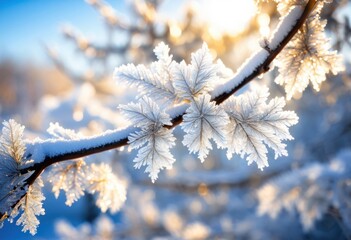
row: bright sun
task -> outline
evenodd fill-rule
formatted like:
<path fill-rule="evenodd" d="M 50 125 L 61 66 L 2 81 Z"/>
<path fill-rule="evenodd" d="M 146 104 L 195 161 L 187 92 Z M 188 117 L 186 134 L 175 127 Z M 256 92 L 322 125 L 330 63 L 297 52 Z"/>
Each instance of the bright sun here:
<path fill-rule="evenodd" d="M 240 32 L 246 28 L 250 20 L 254 16 L 256 9 L 255 4 L 253 0 L 201 0 L 199 5 L 200 11 L 201 16 L 205 22 L 209 25 L 209 30 L 212 35 L 220 35 L 224 33 L 236 34 Z"/>

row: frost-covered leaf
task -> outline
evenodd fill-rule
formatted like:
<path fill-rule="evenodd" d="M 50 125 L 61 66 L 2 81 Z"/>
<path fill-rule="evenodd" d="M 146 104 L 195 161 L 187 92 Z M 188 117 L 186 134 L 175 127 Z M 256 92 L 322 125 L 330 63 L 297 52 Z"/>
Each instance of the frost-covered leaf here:
<path fill-rule="evenodd" d="M 279 69 L 279 74 L 275 81 L 277 83 L 285 86 L 285 90 L 287 94 L 287 98 L 290 99 L 298 92 L 302 93 L 311 81 L 314 90 L 319 91 L 321 83 L 326 80 L 326 74 L 331 73 L 336 74 L 344 69 L 341 56 L 335 51 L 330 51 L 330 40 L 325 36 L 324 29 L 327 21 L 321 21 L 320 19 L 319 12 L 311 15 L 303 26 L 277 58 L 277 65 Z"/>
<path fill-rule="evenodd" d="M 188 147 L 189 151 L 192 153 L 197 153 L 202 162 L 208 154 L 209 150 L 213 149 L 210 139 L 214 139 L 218 147 L 224 147 L 226 144 L 226 126 L 228 122 L 228 116 L 220 107 L 215 105 L 215 103 L 210 101 L 211 99 L 210 95 L 205 94 L 198 97 L 192 102 L 190 107 L 186 111 L 186 113 L 183 118 L 182 128 L 186 133 L 185 138 L 184 136 L 183 144 Z"/>
<path fill-rule="evenodd" d="M 95 193 L 97 194 L 96 205 L 100 208 L 102 212 L 106 212 L 109 209 L 112 214 L 118 211 L 126 200 L 126 191 L 125 186 L 121 180 L 114 174 L 113 174 L 112 170 L 109 165 L 103 163 L 98 165 L 92 163 L 90 173 L 87 178 L 87 180 L 89 183 L 88 191 L 93 194 Z"/>
<path fill-rule="evenodd" d="M 260 169 L 264 167 L 268 166 L 266 145 L 274 150 L 275 154 L 275 158 L 288 155 L 282 140 L 288 140 L 293 139 L 289 132 L 289 127 L 297 123 L 298 118 L 294 112 L 290 111 L 283 111 L 283 107 L 285 106 L 285 102 L 283 98 L 277 98 L 273 99 L 267 104 L 266 102 L 269 95 L 268 90 L 265 86 L 259 90 L 243 94 L 237 97 L 232 97 L 224 103 L 224 110 L 228 113 L 230 121 L 228 125 L 227 148 L 227 157 L 230 159 L 233 153 L 239 154 L 243 157 L 247 154 L 248 165 L 255 161 Z"/>
<path fill-rule="evenodd" d="M 174 146 L 175 139 L 171 130 L 162 127 L 165 125 L 171 125 L 171 119 L 168 114 L 161 110 L 158 105 L 149 98 L 143 97 L 138 103 L 134 103 L 122 106 L 120 108 L 133 125 L 143 128 L 141 130 L 131 134 L 129 137 L 130 146 L 134 149 L 139 149 L 136 159 L 134 160 L 136 169 L 142 166 L 147 165 L 145 172 L 149 172 L 153 183 L 156 179 L 160 169 L 166 168 L 169 169 L 175 160 L 170 152 L 170 148 Z"/>
<path fill-rule="evenodd" d="M 4 121 L 3 123 L 2 134 L 0 138 L 0 152 L 1 156 L 11 158 L 19 164 L 21 164 L 21 161 L 23 156 L 26 149 L 23 139 L 24 126 L 18 124 L 15 120 L 11 119 L 8 121 Z"/>
<path fill-rule="evenodd" d="M 171 125 L 171 118 L 165 112 L 160 110 L 159 106 L 148 97 L 143 97 L 136 103 L 131 103 L 127 105 L 120 105 L 119 107 L 122 112 L 131 123 L 133 125 L 137 127 L 146 128 L 152 127 L 156 123 L 157 127 L 164 125 Z"/>
<path fill-rule="evenodd" d="M 213 85 L 218 79 L 218 65 L 213 63 L 213 59 L 208 48 L 206 44 L 204 43 L 201 49 L 192 54 L 191 59 L 191 64 L 187 65 L 184 61 L 177 65 L 174 72 L 174 80 L 173 84 L 177 94 L 181 99 L 187 100 L 191 100 L 195 97 L 208 92 L 213 89 Z M 220 69 L 223 71 L 223 68 Z"/>
<path fill-rule="evenodd" d="M 156 100 L 161 100 L 172 101 L 176 98 L 174 89 L 172 85 L 173 77 L 173 68 L 174 63 L 172 59 L 172 55 L 169 55 L 169 50 L 168 46 L 161 42 L 155 49 L 154 51 L 159 61 L 152 63 L 149 69 L 143 65 L 136 66 L 133 64 L 123 65 L 115 69 L 114 74 L 114 80 L 121 80 L 133 86 L 137 86 L 140 93 L 144 95 L 148 96 Z"/>
<path fill-rule="evenodd" d="M 29 172 L 25 174 L 21 174 L 20 170 L 22 166 L 27 162 L 23 160 L 23 156 L 26 149 L 23 139 L 23 135 L 24 127 L 17 123 L 13 119 L 3 122 L 4 127 L 2 129 L 2 133 L 0 137 L 0 199 L 0 211 L 5 217 L 0 221 L 2 222 L 7 217 L 14 215 L 13 206 L 25 195 L 27 188 L 25 187 L 26 183 L 26 179 L 33 173 Z"/>
<path fill-rule="evenodd" d="M 65 204 L 70 206 L 82 196 L 84 195 L 84 191 L 86 187 L 87 167 L 85 162 L 81 159 L 75 161 L 71 161 L 55 165 L 53 169 L 50 172 L 48 178 L 52 185 L 52 191 L 57 199 L 62 189 L 65 192 L 66 200 Z"/>
<path fill-rule="evenodd" d="M 0 168 L 0 190 L 1 188 L 0 195 L 0 213 L 4 213 L 5 218 L 0 220 L 0 226 L 4 220 L 8 217 L 14 217 L 15 214 L 13 210 L 13 206 L 25 195 L 27 189 L 25 180 L 33 173 L 31 172 L 24 174 L 20 174 L 17 168 L 11 170 L 7 169 L 4 171 L 2 162 L 0 162 L 1 167 Z"/>
<path fill-rule="evenodd" d="M 29 231 L 32 235 L 36 234 L 37 227 L 40 223 L 36 216 L 43 215 L 45 214 L 45 210 L 44 210 L 42 201 L 46 199 L 45 198 L 41 190 L 43 186 L 43 182 L 39 176 L 33 184 L 28 187 L 27 193 L 18 203 L 16 208 L 23 212 L 19 218 L 16 222 L 16 225 L 22 225 L 23 227 L 22 231 Z"/>
<path fill-rule="evenodd" d="M 170 169 L 175 160 L 170 152 L 170 148 L 175 145 L 175 138 L 173 135 L 171 130 L 165 128 L 161 128 L 153 132 L 151 129 L 147 130 L 143 130 L 134 134 L 133 134 L 128 138 L 132 148 L 140 148 L 137 155 L 136 159 L 134 159 L 136 169 L 142 166 L 147 165 L 145 172 L 149 172 L 149 175 L 153 183 L 157 179 L 159 171 L 164 168 Z"/>

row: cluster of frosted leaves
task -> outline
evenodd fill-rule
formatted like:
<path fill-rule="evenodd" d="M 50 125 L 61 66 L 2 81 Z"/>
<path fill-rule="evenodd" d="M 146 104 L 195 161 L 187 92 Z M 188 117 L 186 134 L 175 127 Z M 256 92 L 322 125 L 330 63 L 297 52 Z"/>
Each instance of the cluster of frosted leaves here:
<path fill-rule="evenodd" d="M 33 236 L 36 232 L 39 221 L 36 216 L 46 213 L 42 207 L 42 202 L 45 198 L 40 190 L 43 184 L 39 177 L 31 186 L 27 186 L 26 179 L 33 173 L 31 172 L 21 174 L 20 170 L 31 162 L 24 159 L 24 155 L 26 148 L 23 138 L 24 126 L 22 126 L 11 119 L 11 120 L 3 122 L 2 133 L 0 139 L 0 190 L 0 212 L 5 215 L 1 221 L 1 225 L 8 216 L 10 221 L 11 221 L 21 213 L 21 215 L 17 221 L 17 225 L 23 225 L 23 231 L 29 231 Z"/>
<path fill-rule="evenodd" d="M 70 206 L 82 196 L 84 195 L 85 191 L 96 195 L 96 204 L 104 213 L 108 210 L 114 213 L 120 209 L 126 198 L 126 193 L 125 186 L 121 180 L 114 175 L 109 165 L 105 164 L 86 164 L 83 159 L 78 159 L 54 165 L 48 176 L 49 181 L 52 183 L 52 190 L 57 199 L 62 189 L 65 193 L 66 199 L 66 205 Z M 49 125 L 48 133 L 57 139 L 68 139 L 66 140 L 80 139 L 82 136 L 72 130 L 63 128 L 57 123 Z"/>
<path fill-rule="evenodd" d="M 317 5 L 312 13 L 302 27 L 278 57 L 276 62 L 279 70 L 279 74 L 275 81 L 277 84 L 284 85 L 288 100 L 291 99 L 295 94 L 303 92 L 310 82 L 315 90 L 319 91 L 321 83 L 326 80 L 326 75 L 329 73 L 336 74 L 344 69 L 341 56 L 335 51 L 331 51 L 330 41 L 326 36 L 324 30 L 327 21 L 320 19 L 320 12 L 323 6 L 328 1 L 318 1 Z M 297 5 L 305 5 L 307 1 L 303 0 L 287 1 L 279 1 L 278 8 L 282 15 L 291 10 L 291 8 Z"/>
<path fill-rule="evenodd" d="M 274 98 L 267 103 L 267 99 L 269 95 L 267 86 L 258 88 L 253 91 L 243 94 L 236 97 L 232 96 L 222 105 L 229 116 L 230 123 L 227 126 L 227 157 L 230 159 L 233 153 L 239 154 L 243 157 L 247 154 L 247 160 L 249 164 L 255 161 L 260 169 L 268 166 L 267 151 L 267 146 L 274 150 L 276 158 L 280 156 L 287 156 L 286 144 L 282 143 L 283 140 L 289 140 L 293 139 L 289 132 L 289 127 L 298 123 L 298 116 L 293 111 L 282 111 L 285 104 L 284 98 Z"/>
<path fill-rule="evenodd" d="M 320 164 L 315 163 L 301 169 L 295 170 L 288 174 L 278 177 L 259 189 L 257 194 L 259 201 L 258 214 L 266 214 L 274 218 L 284 209 L 291 213 L 296 211 L 300 214 L 300 219 L 305 231 L 312 229 L 315 222 L 328 213 L 331 207 L 339 210 L 345 222 L 350 223 L 351 217 L 350 193 L 350 176 L 351 170 L 349 160 L 351 156 L 351 152 L 349 151 L 343 151 L 332 161 L 328 164 Z"/>
<path fill-rule="evenodd" d="M 185 133 L 182 143 L 188 147 L 189 152 L 197 154 L 201 161 L 205 159 L 212 148 L 212 139 L 218 148 L 228 148 L 228 157 L 232 157 L 233 152 L 242 155 L 247 154 L 249 163 L 255 161 L 261 169 L 268 165 L 266 144 L 276 152 L 276 156 L 287 155 L 285 145 L 280 141 L 292 139 L 287 128 L 297 123 L 297 116 L 292 112 L 282 110 L 285 104 L 284 99 L 275 99 L 267 104 L 268 90 L 243 95 L 237 98 L 233 98 L 225 105 L 217 105 L 212 101 L 210 93 L 215 84 L 228 80 L 228 75 L 232 72 L 219 60 L 215 63 L 206 44 L 200 49 L 191 55 L 191 63 L 187 64 L 183 61 L 177 64 L 169 54 L 169 48 L 161 42 L 154 50 L 159 61 L 152 63 L 150 68 L 143 66 L 125 65 L 115 69 L 114 78 L 118 80 L 127 81 L 138 86 L 141 94 L 148 92 L 147 96 L 138 96 L 138 102 L 122 106 L 120 108 L 132 125 L 141 129 L 129 136 L 130 146 L 134 149 L 139 149 L 138 155 L 134 161 L 137 168 L 147 164 L 146 171 L 154 182 L 157 178 L 160 169 L 172 167 L 174 160 L 170 150 L 174 145 L 175 139 L 171 131 L 164 125 L 172 125 L 169 113 L 178 116 L 171 108 L 175 104 L 186 104 L 187 108 L 185 112 L 181 126 Z M 159 102 L 159 97 L 165 97 L 170 91 L 173 95 Z M 163 95 L 158 93 L 158 91 L 164 91 Z M 161 109 L 158 104 L 163 105 Z M 163 82 L 160 80 L 163 75 Z"/>

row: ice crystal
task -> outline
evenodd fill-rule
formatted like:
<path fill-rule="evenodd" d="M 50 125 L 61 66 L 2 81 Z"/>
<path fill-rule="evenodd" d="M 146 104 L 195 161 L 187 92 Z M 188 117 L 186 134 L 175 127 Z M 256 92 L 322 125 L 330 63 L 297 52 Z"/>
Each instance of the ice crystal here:
<path fill-rule="evenodd" d="M 186 111 L 186 113 L 183 118 L 182 129 L 187 133 L 184 137 L 183 144 L 188 147 L 190 152 L 198 153 L 200 159 L 202 163 L 212 148 L 212 143 L 211 145 L 210 139 L 214 139 L 217 145 L 222 148 L 226 145 L 226 126 L 228 122 L 228 116 L 220 107 L 215 105 L 215 103 L 210 101 L 211 95 L 205 94 L 195 98 L 195 102 L 192 102 L 190 107 Z"/>
<path fill-rule="evenodd" d="M 119 107 L 135 126 L 143 128 L 141 130 L 131 134 L 129 137 L 130 146 L 134 149 L 139 149 L 137 157 L 134 160 L 136 169 L 142 166 L 147 165 L 145 172 L 150 172 L 149 176 L 151 177 L 152 181 L 156 181 L 160 169 L 167 168 L 171 168 L 173 163 L 175 160 L 170 152 L 170 148 L 174 146 L 175 139 L 171 130 L 162 127 L 165 125 L 171 125 L 170 117 L 155 104 L 151 99 L 144 97 L 138 103 L 134 103 Z"/>
<path fill-rule="evenodd" d="M 43 215 L 45 214 L 45 210 L 44 210 L 42 201 L 46 199 L 45 198 L 41 190 L 44 184 L 39 176 L 33 184 L 28 187 L 27 193 L 19 202 L 16 207 L 17 209 L 22 211 L 22 214 L 16 222 L 17 225 L 22 225 L 23 227 L 22 231 L 29 231 L 32 235 L 36 235 L 38 225 L 40 223 L 36 216 Z"/>
<path fill-rule="evenodd" d="M 297 123 L 298 118 L 294 112 L 290 111 L 283 111 L 283 107 L 285 106 L 285 102 L 283 98 L 274 98 L 268 103 L 266 103 L 269 93 L 267 88 L 259 88 L 261 89 L 246 93 L 236 97 L 232 97 L 224 103 L 224 108 L 229 116 L 230 122 L 228 125 L 227 135 L 228 146 L 227 155 L 230 160 L 233 153 L 239 154 L 243 157 L 247 154 L 248 165 L 255 161 L 260 169 L 268 166 L 267 152 L 268 152 L 266 145 L 274 150 L 275 154 L 275 158 L 287 155 L 286 146 L 281 140 L 291 140 L 292 138 L 289 132 L 289 127 Z"/>
<path fill-rule="evenodd" d="M 91 164 L 91 172 L 87 178 L 87 180 L 89 183 L 88 191 L 92 193 L 96 193 L 97 195 L 96 205 L 100 208 L 102 212 L 106 212 L 108 209 L 112 214 L 118 211 L 126 200 L 126 190 L 124 185 L 122 181 L 113 173 L 111 168 L 106 164 Z"/>
<path fill-rule="evenodd" d="M 321 20 L 317 9 L 312 15 L 311 15 L 303 26 L 288 45 L 277 58 L 277 65 L 279 69 L 279 74 L 275 81 L 277 83 L 285 86 L 285 90 L 287 94 L 287 98 L 290 99 L 298 92 L 302 93 L 311 81 L 314 90 L 319 91 L 321 83 L 326 80 L 326 75 L 329 73 L 333 73 L 334 75 L 343 70 L 343 65 L 341 56 L 335 51 L 330 51 L 330 40 L 325 36 L 324 29 L 327 22 Z"/>

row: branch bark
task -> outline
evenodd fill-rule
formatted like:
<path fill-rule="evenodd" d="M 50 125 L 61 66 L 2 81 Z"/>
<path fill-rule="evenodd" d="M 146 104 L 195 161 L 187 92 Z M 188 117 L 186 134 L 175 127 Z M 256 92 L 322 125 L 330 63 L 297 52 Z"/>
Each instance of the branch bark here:
<path fill-rule="evenodd" d="M 26 173 L 29 171 L 34 171 L 32 175 L 27 179 L 26 184 L 29 185 L 33 184 L 34 182 L 46 168 L 55 163 L 83 157 L 94 154 L 128 145 L 128 135 L 138 129 L 133 127 L 129 127 L 122 130 L 111 131 L 101 135 L 80 140 L 74 141 L 51 141 L 49 140 L 32 144 L 31 146 L 29 143 L 29 151 L 27 154 L 27 158 L 34 158 L 37 162 L 31 166 L 21 170 L 22 173 Z M 244 76 L 241 73 L 245 70 L 245 66 L 239 69 L 233 79 L 228 82 L 235 82 L 232 88 L 228 89 L 224 89 L 220 92 L 212 94 L 212 99 L 216 104 L 220 104 L 244 86 L 257 77 L 265 72 L 269 71 L 271 63 L 294 36 L 302 26 L 313 10 L 318 0 L 309 0 L 300 17 L 297 18 L 295 24 L 293 24 L 290 30 L 273 49 L 263 49 L 266 53 L 264 60 L 259 62 L 252 72 Z M 66 145 L 68 149 L 72 149 L 72 145 L 78 142 L 82 143 L 87 142 L 86 146 L 54 155 L 45 150 L 45 148 L 52 149 L 59 143 L 61 147 Z M 180 114 L 172 117 L 172 125 L 164 127 L 173 128 L 181 123 L 186 110 L 182 110 Z M 35 148 L 44 149 L 45 156 L 41 156 L 41 160 L 35 159 Z M 262 52 L 259 52 L 250 59 L 255 59 L 255 57 L 262 58 Z M 91 142 L 100 142 L 101 143 L 94 146 Z M 0 219 L 7 213 L 0 213 Z M 108 136 L 109 141 L 101 141 Z M 248 61 L 246 66 L 252 62 Z M 242 79 L 234 79 L 236 78 L 240 78 L 241 75 Z M 79 144 L 81 147 L 83 144 Z"/>

